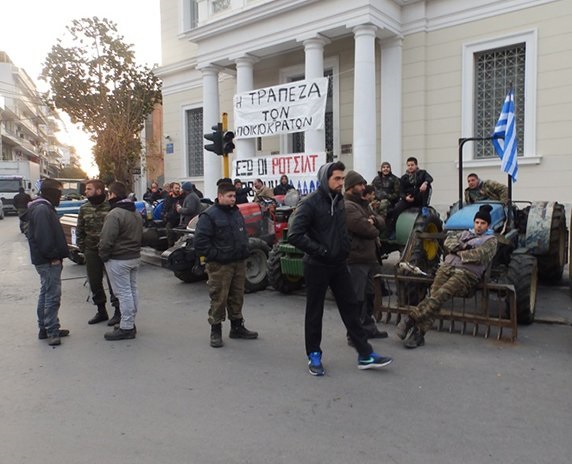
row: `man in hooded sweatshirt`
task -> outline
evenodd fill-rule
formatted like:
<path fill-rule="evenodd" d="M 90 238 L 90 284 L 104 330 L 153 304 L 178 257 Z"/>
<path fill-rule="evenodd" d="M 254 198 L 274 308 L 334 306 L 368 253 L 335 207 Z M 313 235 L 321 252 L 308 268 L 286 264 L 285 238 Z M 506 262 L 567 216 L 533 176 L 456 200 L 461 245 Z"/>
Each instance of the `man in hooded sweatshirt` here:
<path fill-rule="evenodd" d="M 136 211 L 134 202 L 128 199 L 126 186 L 119 182 L 113 182 L 109 187 L 109 201 L 111 208 L 105 219 L 101 233 L 98 247 L 101 260 L 105 263 L 106 270 L 120 305 L 121 319 L 119 325 L 104 335 L 106 340 L 117 340 L 132 339 L 136 337 L 135 318 L 138 308 L 137 274 L 140 263 L 140 255 L 143 226 L 143 219 Z"/>
<path fill-rule="evenodd" d="M 41 184 L 39 197 L 28 204 L 28 216 L 29 222 L 28 237 L 32 264 L 34 264 L 39 275 L 41 284 L 37 307 L 37 313 L 39 330 L 38 339 L 48 339 L 49 346 L 56 346 L 61 344 L 61 337 L 69 336 L 69 330 L 61 329 L 58 315 L 61 302 L 61 276 L 63 259 L 69 256 L 68 247 L 64 233 L 56 213 L 55 209 L 60 203 L 63 186 L 58 180 L 48 178 L 43 180 Z"/>
<path fill-rule="evenodd" d="M 119 323 L 121 315 L 119 309 L 119 303 L 113 292 L 109 283 L 110 299 L 115 309 L 115 313 L 110 321 L 106 306 L 107 297 L 104 289 L 103 280 L 105 273 L 105 266 L 98 253 L 98 245 L 105 218 L 110 209 L 110 204 L 107 200 L 105 186 L 101 180 L 93 179 L 86 182 L 85 195 L 88 201 L 81 206 L 79 211 L 76 232 L 77 245 L 80 251 L 85 257 L 87 277 L 92 295 L 93 304 L 97 306 L 97 312 L 87 323 L 91 325 L 109 320 L 107 325 L 113 326 Z"/>
<path fill-rule="evenodd" d="M 343 322 L 349 337 L 358 353 L 358 369 L 366 369 L 382 367 L 391 363 L 392 359 L 375 353 L 360 322 L 360 309 L 346 262 L 351 245 L 346 222 L 346 215 L 342 193 L 345 167 L 341 162 L 323 164 L 318 171 L 319 188 L 306 197 L 297 208 L 288 236 L 288 242 L 304 251 L 304 275 L 306 288 L 305 337 L 306 352 L 309 360 L 308 366 L 310 374 L 320 376 L 325 374 L 322 359 L 321 343 L 324 302 L 328 287 L 332 290 Z"/>

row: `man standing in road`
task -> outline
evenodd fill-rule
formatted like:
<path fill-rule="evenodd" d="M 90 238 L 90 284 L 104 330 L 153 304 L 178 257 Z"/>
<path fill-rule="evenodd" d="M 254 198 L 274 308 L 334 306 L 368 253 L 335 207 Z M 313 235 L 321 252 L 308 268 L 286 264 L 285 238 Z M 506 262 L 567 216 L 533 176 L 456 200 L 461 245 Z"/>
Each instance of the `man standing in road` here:
<path fill-rule="evenodd" d="M 477 286 L 488 266 L 496 254 L 497 244 L 497 238 L 489 227 L 491 220 L 490 213 L 492 206 L 484 204 L 474 216 L 474 228 L 461 233 L 455 232 L 450 232 L 445 239 L 444 245 L 448 253 L 436 274 L 430 290 L 429 296 L 422 300 L 409 316 L 400 322 L 397 333 L 398 337 L 402 339 L 405 347 L 412 349 L 425 345 L 424 335 L 432 326 L 443 303 L 455 296 L 465 297 Z"/>
<path fill-rule="evenodd" d="M 385 222 L 382 217 L 371 212 L 368 201 L 363 197 L 367 181 L 357 172 L 350 170 L 346 175 L 344 185 L 345 193 L 344 197 L 347 225 L 351 242 L 351 246 L 347 261 L 353 287 L 357 298 L 360 311 L 360 320 L 368 338 L 387 338 L 388 334 L 378 330 L 373 315 L 373 276 L 382 269 L 377 260 L 377 244 L 380 232 L 384 229 Z M 353 344 L 348 332 L 348 344 L 353 347 Z"/>
<path fill-rule="evenodd" d="M 76 232 L 77 245 L 80 251 L 85 256 L 87 277 L 92 295 L 92 301 L 97 307 L 97 312 L 87 323 L 91 325 L 109 320 L 108 325 L 113 326 L 119 323 L 121 318 L 118 301 L 108 280 L 111 302 L 115 309 L 115 313 L 110 320 L 106 308 L 106 296 L 103 283 L 105 272 L 105 266 L 98 253 L 98 245 L 105 218 L 110 209 L 110 204 L 106 198 L 105 186 L 102 181 L 95 179 L 86 182 L 85 195 L 88 201 L 81 206 L 79 211 Z"/>
<path fill-rule="evenodd" d="M 25 234 L 27 230 L 27 209 L 28 205 L 32 200 L 29 194 L 26 193 L 24 188 L 20 186 L 18 194 L 15 195 L 13 199 L 13 204 L 17 211 L 19 219 L 20 231 Z"/>
<path fill-rule="evenodd" d="M 221 182 L 217 189 L 217 198 L 214 205 L 201 214 L 197 225 L 194 239 L 195 249 L 199 256 L 205 256 L 208 278 L 207 285 L 211 302 L 208 316 L 208 320 L 211 327 L 210 346 L 216 348 L 223 346 L 222 335 L 222 324 L 228 311 L 231 326 L 229 337 L 240 339 L 254 339 L 258 338 L 258 333 L 247 329 L 244 325 L 242 310 L 244 299 L 246 268 L 246 259 L 249 255 L 248 240 L 244 219 L 236 204 L 236 188 L 231 183 Z"/>
<path fill-rule="evenodd" d="M 67 242 L 62 228 L 57 216 L 55 209 L 59 204 L 63 187 L 59 181 L 47 178 L 42 181 L 40 189 L 40 196 L 28 204 L 28 216 L 29 222 L 28 239 L 32 264 L 34 264 L 39 275 L 41 285 L 37 308 L 37 313 L 39 330 L 38 339 L 48 339 L 49 346 L 56 346 L 61 344 L 61 337 L 69 336 L 69 330 L 61 329 L 58 315 L 61 302 L 61 283 L 62 261 L 69 255 Z"/>
<path fill-rule="evenodd" d="M 360 310 L 346 262 L 350 249 L 350 239 L 348 233 L 342 192 L 345 167 L 341 162 L 323 164 L 318 171 L 319 188 L 304 199 L 298 207 L 288 234 L 288 242 L 305 252 L 304 261 L 304 275 L 306 286 L 305 342 L 309 363 L 309 371 L 312 375 L 321 376 L 325 374 L 321 359 L 322 322 L 326 292 L 328 287 L 332 290 L 343 322 L 358 353 L 358 369 L 365 369 L 382 367 L 392 363 L 391 358 L 381 356 L 374 352 L 360 323 Z"/>
<path fill-rule="evenodd" d="M 136 211 L 134 202 L 127 198 L 128 193 L 124 183 L 114 182 L 109 187 L 109 201 L 111 208 L 105 219 L 101 233 L 98 248 L 100 257 L 105 264 L 106 271 L 111 281 L 112 287 L 119 301 L 121 316 L 120 324 L 111 332 L 107 332 L 104 336 L 106 340 L 115 340 L 132 339 L 136 337 L 135 318 L 138 308 L 137 274 L 140 263 L 140 255 L 143 226 L 142 217 Z"/>

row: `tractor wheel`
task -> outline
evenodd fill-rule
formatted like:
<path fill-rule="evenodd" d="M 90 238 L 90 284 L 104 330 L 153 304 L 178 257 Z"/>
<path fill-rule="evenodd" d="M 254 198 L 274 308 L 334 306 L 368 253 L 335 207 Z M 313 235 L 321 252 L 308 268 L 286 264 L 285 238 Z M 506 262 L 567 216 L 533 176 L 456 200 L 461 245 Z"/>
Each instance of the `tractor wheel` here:
<path fill-rule="evenodd" d="M 539 276 L 542 281 L 555 283 L 561 279 L 566 261 L 567 257 L 567 244 L 568 236 L 566 226 L 565 210 L 563 204 L 555 203 L 551 224 L 549 250 L 547 254 L 537 257 L 538 261 L 538 272 Z"/>
<path fill-rule="evenodd" d="M 302 288 L 304 281 L 303 277 L 299 276 L 291 276 L 283 274 L 281 270 L 281 263 L 280 261 L 283 253 L 279 251 L 279 244 L 275 244 L 270 252 L 267 263 L 268 269 L 268 277 L 269 283 L 273 288 L 282 293 L 287 294 L 299 289 Z"/>
<path fill-rule="evenodd" d="M 183 271 L 174 271 L 174 274 L 177 278 L 186 283 L 192 283 L 207 279 L 207 273 L 198 274 L 192 271 L 194 270 L 190 268 Z"/>
<path fill-rule="evenodd" d="M 245 293 L 251 293 L 263 290 L 267 287 L 268 283 L 267 258 L 270 248 L 263 240 L 251 237 L 249 240 L 249 256 L 246 260 L 246 270 Z"/>
<path fill-rule="evenodd" d="M 442 252 L 442 245 L 439 240 L 418 238 L 416 233 L 436 233 L 442 231 L 442 222 L 436 212 L 430 207 L 428 215 L 419 214 L 416 219 L 404 250 L 402 256 L 401 260 L 417 267 L 429 275 L 434 275 L 439 264 Z M 401 282 L 398 286 L 398 297 L 400 301 L 400 305 L 416 305 L 423 299 L 427 292 L 429 286 L 425 284 L 413 284 Z M 411 274 L 406 270 L 398 267 L 397 274 Z"/>
<path fill-rule="evenodd" d="M 538 280 L 538 267 L 537 260 L 534 256 L 521 254 L 515 255 L 513 254 L 508 266 L 507 277 L 508 282 L 514 286 L 516 293 L 517 321 L 519 324 L 528 325 L 532 323 L 535 318 Z"/>

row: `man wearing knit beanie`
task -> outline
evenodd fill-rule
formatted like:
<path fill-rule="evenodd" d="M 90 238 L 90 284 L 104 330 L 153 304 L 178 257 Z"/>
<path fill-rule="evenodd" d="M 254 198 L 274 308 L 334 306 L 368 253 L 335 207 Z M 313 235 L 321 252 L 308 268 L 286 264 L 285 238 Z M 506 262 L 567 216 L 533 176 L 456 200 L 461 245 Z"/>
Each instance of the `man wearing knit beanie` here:
<path fill-rule="evenodd" d="M 347 226 L 351 241 L 351 246 L 347 261 L 348 267 L 351 277 L 351 282 L 357 297 L 360 313 L 360 321 L 368 338 L 384 338 L 388 336 L 387 332 L 379 331 L 372 315 L 373 311 L 373 276 L 381 271 L 377 258 L 376 250 L 378 238 L 385 225 L 384 219 L 380 216 L 372 213 L 368 202 L 364 197 L 366 181 L 360 174 L 354 171 L 349 171 L 346 176 L 344 185 L 345 189 L 344 200 Z M 352 341 L 348 333 L 348 345 L 353 346 Z"/>
<path fill-rule="evenodd" d="M 66 238 L 54 208 L 59 205 L 63 187 L 61 183 L 54 179 L 44 179 L 41 184 L 40 196 L 28 204 L 29 225 L 28 238 L 32 263 L 40 276 L 41 287 L 37 307 L 37 314 L 39 330 L 38 339 L 48 339 L 49 346 L 56 346 L 61 344 L 60 338 L 69 335 L 69 330 L 61 329 L 58 315 L 61 301 L 61 282 L 62 262 L 69 254 Z"/>
<path fill-rule="evenodd" d="M 424 335 L 432 326 L 434 321 L 438 314 L 443 303 L 456 296 L 463 297 L 470 293 L 479 283 L 489 264 L 495 256 L 497 248 L 497 238 L 489 227 L 491 223 L 491 206 L 486 204 L 481 206 L 479 210 L 474 217 L 474 228 L 460 233 L 456 232 L 450 232 L 445 239 L 444 245 L 448 253 L 436 274 L 428 296 L 398 325 L 397 335 L 402 339 L 405 347 L 412 349 L 425 344 Z"/>

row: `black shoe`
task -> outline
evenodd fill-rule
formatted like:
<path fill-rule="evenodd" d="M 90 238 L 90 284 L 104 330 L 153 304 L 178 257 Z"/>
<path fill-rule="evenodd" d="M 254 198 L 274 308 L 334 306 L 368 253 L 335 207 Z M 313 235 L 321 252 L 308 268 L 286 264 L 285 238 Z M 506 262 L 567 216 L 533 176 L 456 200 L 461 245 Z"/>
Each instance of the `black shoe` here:
<path fill-rule="evenodd" d="M 381 339 L 388 338 L 388 333 L 385 331 L 380 331 L 376 328 L 372 333 L 368 334 L 367 338 L 370 339 Z"/>
<path fill-rule="evenodd" d="M 417 326 L 413 326 L 408 332 L 406 337 L 403 342 L 404 346 L 409 349 L 414 349 L 425 344 L 424 337 L 424 332 L 420 330 Z"/>
<path fill-rule="evenodd" d="M 61 345 L 61 340 L 59 336 L 50 336 L 48 340 L 48 345 L 51 346 L 57 346 Z"/>
<path fill-rule="evenodd" d="M 259 336 L 257 332 L 248 330 L 244 325 L 244 321 L 242 320 L 235 320 L 231 321 L 231 327 L 229 335 L 229 338 L 238 339 L 255 339 Z"/>
<path fill-rule="evenodd" d="M 38 333 L 38 339 L 43 340 L 48 338 L 48 335 L 46 329 L 40 329 Z M 66 329 L 59 329 L 58 337 L 65 337 L 69 335 L 70 331 Z"/>
<path fill-rule="evenodd" d="M 88 324 L 91 325 L 99 323 L 105 321 L 107 321 L 109 318 L 107 311 L 103 312 L 98 311 L 95 316 L 88 321 Z"/>
<path fill-rule="evenodd" d="M 130 329 L 126 329 L 116 328 L 112 331 L 104 334 L 104 338 L 109 341 L 121 340 L 132 339 L 136 338 L 136 328 Z"/>
<path fill-rule="evenodd" d="M 358 356 L 358 369 L 362 370 L 379 368 L 384 367 L 392 363 L 393 359 L 389 357 L 382 356 L 374 352 L 367 356 Z"/>
<path fill-rule="evenodd" d="M 410 317 L 411 316 L 406 316 L 406 317 L 401 319 L 401 320 L 397 326 L 397 330 L 396 333 L 398 337 L 403 341 L 406 337 L 411 328 L 415 325 L 415 320 Z"/>
<path fill-rule="evenodd" d="M 121 314 L 120 310 L 116 308 L 113 317 L 108 321 L 107 325 L 110 326 L 114 326 L 120 323 L 121 319 Z"/>
<path fill-rule="evenodd" d="M 215 324 L 211 326 L 210 345 L 212 347 L 216 348 L 221 347 L 223 346 L 222 335 L 222 326 L 219 322 L 219 324 Z"/>

